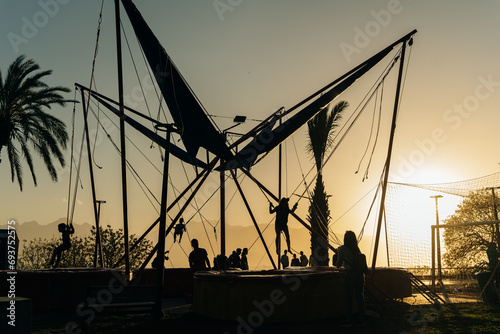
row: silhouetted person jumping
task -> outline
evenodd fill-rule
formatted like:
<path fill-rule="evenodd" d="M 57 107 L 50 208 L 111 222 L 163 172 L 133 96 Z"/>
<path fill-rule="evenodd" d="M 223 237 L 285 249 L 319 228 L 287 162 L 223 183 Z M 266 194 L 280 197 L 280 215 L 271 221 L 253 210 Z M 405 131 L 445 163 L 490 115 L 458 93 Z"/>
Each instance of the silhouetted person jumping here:
<path fill-rule="evenodd" d="M 180 218 L 179 222 L 175 225 L 174 230 L 174 243 L 176 242 L 176 238 L 177 234 L 179 237 L 179 241 L 178 241 L 180 244 L 182 237 L 184 231 L 185 233 L 186 229 L 183 218 Z"/>
<path fill-rule="evenodd" d="M 275 227 L 276 235 L 276 251 L 279 255 L 279 240 L 281 231 L 283 231 L 285 235 L 287 246 L 288 252 L 292 253 L 291 252 L 289 231 L 287 226 L 289 213 L 293 213 L 297 207 L 297 202 L 290 211 L 288 203 L 289 199 L 284 197 L 279 201 L 279 205 L 275 208 L 272 203 L 270 203 L 269 210 L 270 213 L 276 213 Z"/>
<path fill-rule="evenodd" d="M 71 245 L 70 235 L 74 233 L 74 229 L 72 224 L 68 225 L 64 224 L 65 223 L 60 223 L 58 226 L 58 231 L 62 233 L 62 244 L 56 247 L 53 252 L 51 259 L 49 263 L 49 267 L 53 265 L 53 269 L 54 268 L 58 267 L 60 262 L 61 256 L 63 251 L 70 249 Z M 54 262 L 55 259 L 55 264 Z"/>

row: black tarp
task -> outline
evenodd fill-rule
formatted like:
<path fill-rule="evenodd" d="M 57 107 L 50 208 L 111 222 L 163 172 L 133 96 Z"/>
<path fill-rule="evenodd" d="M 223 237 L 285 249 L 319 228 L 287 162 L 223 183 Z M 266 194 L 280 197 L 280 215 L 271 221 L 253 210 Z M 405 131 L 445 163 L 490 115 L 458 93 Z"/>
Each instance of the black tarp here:
<path fill-rule="evenodd" d="M 200 147 L 203 147 L 214 154 L 223 159 L 228 160 L 232 159 L 233 155 L 225 143 L 224 137 L 214 126 L 208 118 L 205 112 L 164 49 L 135 6 L 130 0 L 122 0 L 122 2 L 153 73 L 155 77 L 176 126 L 181 132 L 181 137 L 187 152 L 193 159 L 197 154 Z"/>

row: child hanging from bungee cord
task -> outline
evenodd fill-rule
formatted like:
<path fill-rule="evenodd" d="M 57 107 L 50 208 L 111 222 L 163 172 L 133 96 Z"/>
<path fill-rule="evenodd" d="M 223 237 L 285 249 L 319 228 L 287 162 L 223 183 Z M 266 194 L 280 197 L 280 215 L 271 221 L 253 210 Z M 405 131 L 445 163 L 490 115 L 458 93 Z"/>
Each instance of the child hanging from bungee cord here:
<path fill-rule="evenodd" d="M 62 233 L 62 243 L 54 249 L 49 265 L 54 268 L 58 267 L 60 262 L 61 256 L 63 251 L 70 249 L 71 245 L 70 235 L 74 234 L 74 229 L 72 224 L 66 225 L 68 224 L 60 223 L 58 226 L 58 231 Z M 54 262 L 55 259 L 55 264 Z"/>
<path fill-rule="evenodd" d="M 179 236 L 179 238 L 178 242 L 180 243 L 182 238 L 183 232 L 187 231 L 186 230 L 186 226 L 184 223 L 184 222 L 183 218 L 180 218 L 179 222 L 175 225 L 174 230 L 174 244 L 176 241 L 176 236 Z"/>
<path fill-rule="evenodd" d="M 276 213 L 275 225 L 276 237 L 276 250 L 279 255 L 279 242 L 280 234 L 282 231 L 284 232 L 288 250 L 291 254 L 290 239 L 289 231 L 287 225 L 289 213 L 293 213 L 296 210 L 298 203 L 295 203 L 292 209 L 290 209 L 288 203 L 289 199 L 285 197 L 281 198 L 277 207 L 274 207 L 272 203 L 270 202 L 269 210 L 270 214 Z"/>

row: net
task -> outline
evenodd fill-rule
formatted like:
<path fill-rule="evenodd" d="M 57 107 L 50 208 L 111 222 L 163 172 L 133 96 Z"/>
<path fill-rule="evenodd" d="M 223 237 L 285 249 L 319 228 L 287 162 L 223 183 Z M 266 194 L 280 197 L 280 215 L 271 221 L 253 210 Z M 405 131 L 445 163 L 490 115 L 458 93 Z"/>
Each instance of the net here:
<path fill-rule="evenodd" d="M 444 226 L 445 221 L 452 222 L 449 218 L 464 206 L 464 199 L 474 193 L 480 193 L 487 208 L 482 209 L 487 212 L 481 216 L 465 217 L 469 222 L 476 221 L 494 220 L 493 209 L 493 198 L 491 188 L 496 188 L 500 186 L 500 172 L 482 177 L 458 182 L 432 184 L 388 183 L 385 206 L 385 233 L 387 252 L 387 264 L 391 267 L 404 267 L 420 278 L 427 284 L 432 285 L 432 241 L 431 226 L 437 224 Z M 454 293 L 466 298 L 471 297 L 478 298 L 480 291 L 475 274 L 486 269 L 476 265 L 469 267 L 465 264 L 459 262 L 455 265 L 450 261 L 444 261 L 447 251 L 444 238 L 447 228 L 440 228 L 435 248 L 435 275 L 438 289 L 444 289 L 449 293 Z M 483 267 L 487 264 L 486 249 L 479 246 L 476 251 L 480 256 Z M 493 231 L 493 225 L 486 223 L 482 228 L 486 231 Z M 474 228 L 479 227 L 465 226 L 458 229 L 465 229 L 463 233 L 470 232 Z M 462 223 L 468 222 L 463 219 Z M 496 199 L 498 204 L 498 193 Z"/>

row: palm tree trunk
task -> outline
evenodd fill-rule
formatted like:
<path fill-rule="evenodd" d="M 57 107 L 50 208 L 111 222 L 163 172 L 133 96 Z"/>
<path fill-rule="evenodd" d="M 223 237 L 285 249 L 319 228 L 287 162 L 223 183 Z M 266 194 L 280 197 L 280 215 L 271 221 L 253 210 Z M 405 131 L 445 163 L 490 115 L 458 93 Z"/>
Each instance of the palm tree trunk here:
<path fill-rule="evenodd" d="M 330 217 L 330 213 L 328 203 L 328 198 L 325 189 L 321 173 L 319 172 L 313 192 L 313 196 L 310 203 L 308 220 L 310 221 L 312 229 L 317 232 L 320 237 L 311 234 L 311 249 L 312 255 L 316 262 L 320 266 L 328 266 L 329 262 L 328 253 L 328 247 L 323 240 L 328 240 L 328 225 Z"/>

